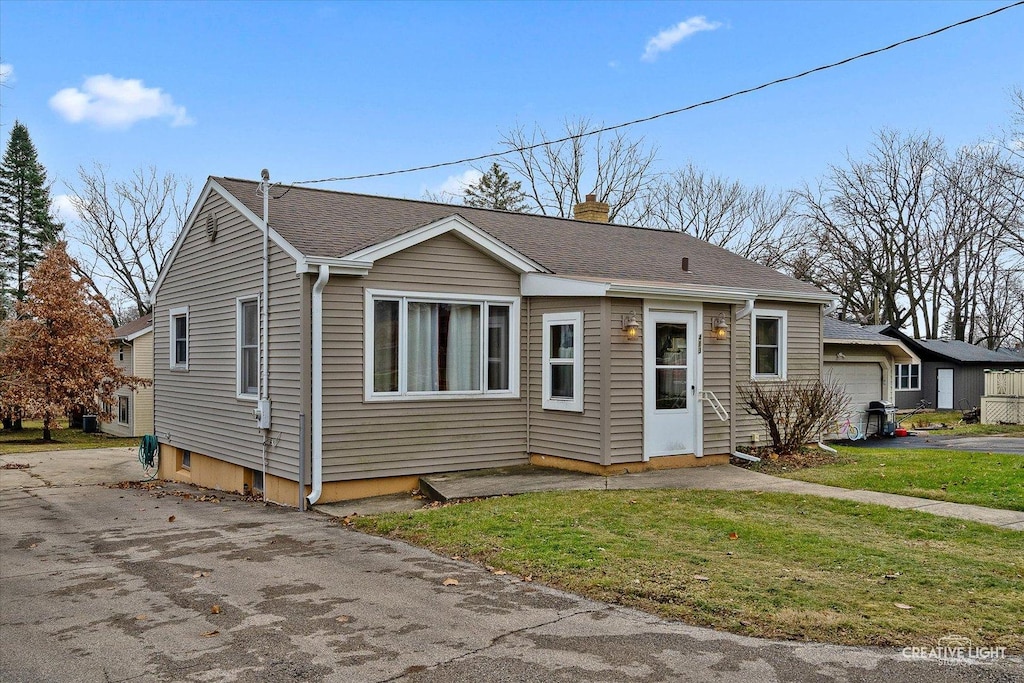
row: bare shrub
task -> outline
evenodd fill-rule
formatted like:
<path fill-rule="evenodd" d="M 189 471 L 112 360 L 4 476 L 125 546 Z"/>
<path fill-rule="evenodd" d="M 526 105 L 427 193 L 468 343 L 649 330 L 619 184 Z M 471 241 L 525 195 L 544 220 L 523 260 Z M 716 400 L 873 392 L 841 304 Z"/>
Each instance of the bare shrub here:
<path fill-rule="evenodd" d="M 840 415 L 845 414 L 849 400 L 842 385 L 830 376 L 824 381 L 814 380 L 754 383 L 740 388 L 741 404 L 748 413 L 759 416 L 765 423 L 775 452 L 781 455 L 796 453 L 817 434 L 836 422 Z"/>

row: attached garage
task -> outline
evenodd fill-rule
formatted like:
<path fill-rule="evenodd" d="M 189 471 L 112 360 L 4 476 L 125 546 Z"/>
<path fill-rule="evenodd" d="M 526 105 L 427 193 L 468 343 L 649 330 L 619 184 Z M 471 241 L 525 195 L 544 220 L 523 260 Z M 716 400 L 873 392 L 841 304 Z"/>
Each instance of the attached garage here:
<path fill-rule="evenodd" d="M 871 401 L 885 400 L 889 393 L 884 384 L 884 375 L 882 365 L 877 362 L 846 362 L 826 361 L 824 365 L 826 374 L 843 384 L 850 400 L 849 407 L 851 414 L 865 411 Z"/>

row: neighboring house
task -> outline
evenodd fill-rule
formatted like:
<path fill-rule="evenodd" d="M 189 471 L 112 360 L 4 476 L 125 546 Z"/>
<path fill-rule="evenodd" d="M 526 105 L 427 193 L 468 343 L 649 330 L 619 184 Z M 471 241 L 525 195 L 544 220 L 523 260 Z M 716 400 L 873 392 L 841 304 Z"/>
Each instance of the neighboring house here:
<path fill-rule="evenodd" d="M 951 340 L 928 340 L 914 339 L 891 326 L 874 326 L 880 333 L 901 341 L 920 358 L 920 364 L 898 366 L 896 380 L 896 401 L 899 408 L 913 407 L 922 399 L 936 409 L 959 409 L 965 407 L 979 407 L 984 390 L 984 371 L 1024 368 L 1024 359 L 1019 354 L 1006 350 L 994 351 L 961 341 Z"/>
<path fill-rule="evenodd" d="M 818 289 L 685 234 L 607 224 L 607 205 L 589 198 L 575 210 L 593 222 L 286 186 L 273 186 L 269 203 L 269 344 L 261 340 L 263 200 L 254 181 L 209 178 L 154 287 L 156 434 L 160 442 L 160 476 L 230 490 L 263 489 L 267 499 L 297 505 L 301 477 L 313 503 L 413 489 L 421 474 L 531 463 L 601 473 L 720 463 L 764 427 L 737 404 L 737 387 L 750 382 L 820 378 L 822 363 L 822 310 L 833 298 Z M 267 439 L 253 416 L 269 393 Z M 261 384 L 261 358 L 267 358 L 269 383 Z"/>
<path fill-rule="evenodd" d="M 849 410 L 854 423 L 867 421 L 866 411 L 871 401 L 896 402 L 896 386 L 897 368 L 910 365 L 920 365 L 920 360 L 902 341 L 883 335 L 872 329 L 827 317 L 824 320 L 824 372 L 843 384 L 850 399 Z"/>
<path fill-rule="evenodd" d="M 148 379 L 153 379 L 153 334 L 152 313 L 115 329 L 110 342 L 112 355 L 117 366 L 127 374 Z M 100 423 L 100 431 L 119 436 L 140 436 L 152 433 L 153 425 L 153 386 L 149 385 L 133 391 L 125 386 L 116 390 L 112 403 L 104 407 L 113 417 L 112 421 Z"/>

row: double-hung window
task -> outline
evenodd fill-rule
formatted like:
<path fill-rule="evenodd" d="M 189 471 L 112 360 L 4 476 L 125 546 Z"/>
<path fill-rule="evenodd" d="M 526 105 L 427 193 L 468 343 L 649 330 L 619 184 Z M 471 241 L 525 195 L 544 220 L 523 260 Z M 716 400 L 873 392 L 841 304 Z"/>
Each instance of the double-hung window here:
<path fill-rule="evenodd" d="M 125 396 L 118 396 L 118 423 L 124 425 L 129 425 L 129 397 Z"/>
<path fill-rule="evenodd" d="M 543 361 L 542 374 L 543 389 L 542 406 L 546 409 L 583 412 L 583 349 L 582 312 L 544 314 L 542 352 Z"/>
<path fill-rule="evenodd" d="M 751 366 L 752 377 L 756 380 L 786 380 L 787 366 L 786 340 L 787 336 L 787 312 L 780 310 L 755 310 L 752 314 L 751 357 Z"/>
<path fill-rule="evenodd" d="M 518 299 L 509 297 L 481 297 L 457 295 L 372 291 L 366 294 L 367 329 L 365 382 L 367 400 L 431 398 L 452 398 L 476 395 L 515 396 L 518 392 Z"/>
<path fill-rule="evenodd" d="M 237 391 L 239 398 L 257 398 L 259 393 L 260 356 L 259 305 L 259 297 L 237 299 L 236 321 Z"/>
<path fill-rule="evenodd" d="M 895 369 L 896 391 L 920 390 L 920 364 L 896 364 Z"/>
<path fill-rule="evenodd" d="M 170 337 L 169 360 L 171 369 L 187 370 L 189 357 L 189 311 L 187 306 L 170 309 Z"/>

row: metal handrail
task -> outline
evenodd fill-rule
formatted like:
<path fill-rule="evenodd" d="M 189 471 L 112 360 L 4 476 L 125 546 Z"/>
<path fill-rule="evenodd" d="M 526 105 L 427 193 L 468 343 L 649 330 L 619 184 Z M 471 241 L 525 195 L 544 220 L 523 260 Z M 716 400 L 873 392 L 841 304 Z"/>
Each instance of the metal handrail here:
<path fill-rule="evenodd" d="M 698 399 L 709 403 L 715 412 L 718 418 L 722 421 L 729 421 L 729 414 L 713 391 L 707 390 L 702 390 L 698 392 Z"/>

